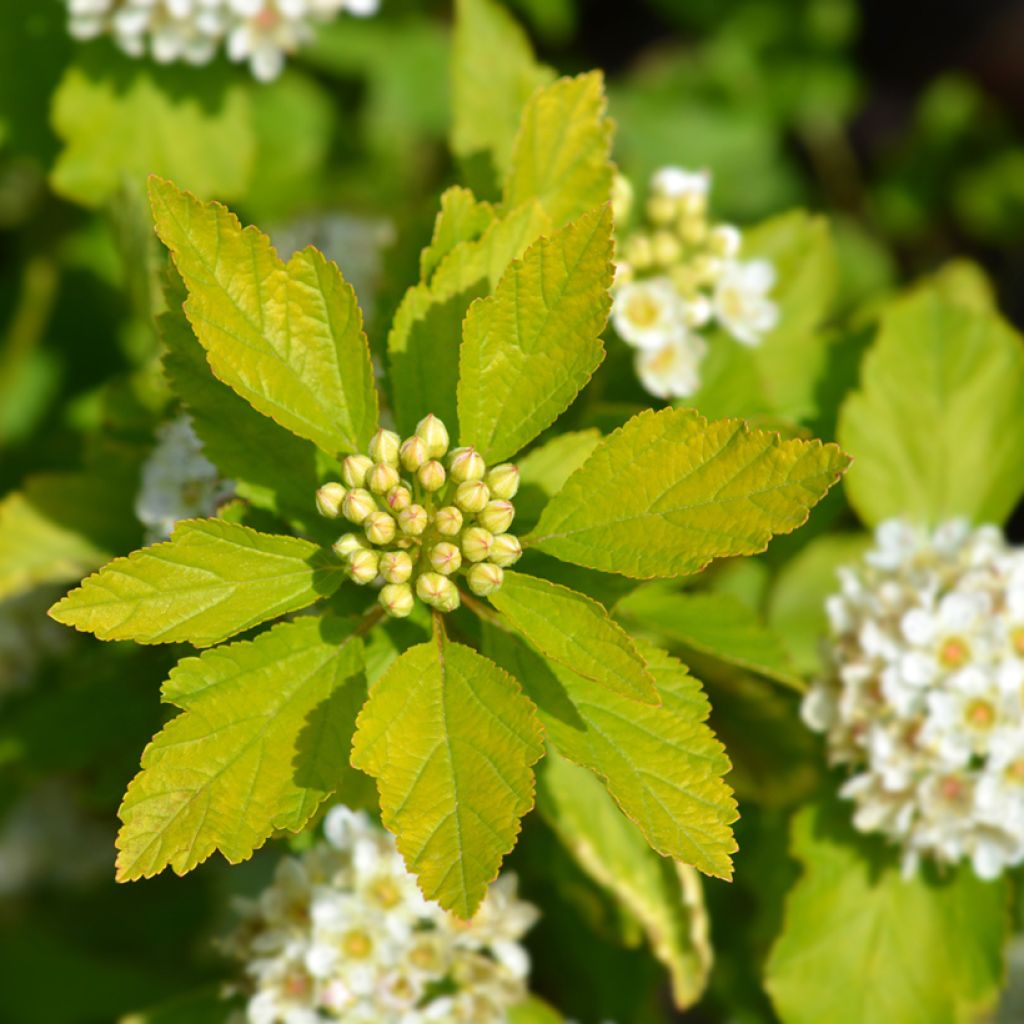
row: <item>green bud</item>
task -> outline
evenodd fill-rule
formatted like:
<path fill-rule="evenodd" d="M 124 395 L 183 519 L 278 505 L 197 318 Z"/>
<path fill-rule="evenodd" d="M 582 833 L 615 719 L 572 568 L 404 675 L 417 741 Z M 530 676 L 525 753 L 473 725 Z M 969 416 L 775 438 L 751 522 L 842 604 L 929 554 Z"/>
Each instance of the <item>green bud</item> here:
<path fill-rule="evenodd" d="M 689 298 L 695 296 L 701 286 L 701 278 L 691 265 L 683 264 L 672 268 L 669 272 L 670 279 L 682 296 Z"/>
<path fill-rule="evenodd" d="M 415 433 L 422 439 L 426 446 L 428 458 L 437 459 L 444 455 L 448 448 L 449 442 L 449 435 L 442 421 L 431 413 L 418 423 Z"/>
<path fill-rule="evenodd" d="M 470 589 L 479 596 L 486 596 L 500 588 L 503 584 L 504 576 L 503 570 L 497 565 L 484 562 L 472 566 L 467 573 L 467 582 Z"/>
<path fill-rule="evenodd" d="M 645 206 L 647 216 L 652 225 L 663 226 L 672 222 L 677 212 L 677 205 L 674 198 L 661 194 L 655 194 L 648 199 Z"/>
<path fill-rule="evenodd" d="M 408 507 L 412 502 L 412 494 L 406 486 L 399 484 L 389 490 L 385 496 L 385 501 L 387 505 L 393 512 L 397 513 Z"/>
<path fill-rule="evenodd" d="M 626 240 L 623 253 L 625 260 L 635 268 L 641 270 L 648 268 L 653 262 L 653 248 L 649 236 L 642 233 L 635 233 Z"/>
<path fill-rule="evenodd" d="M 346 493 L 346 489 L 340 482 L 329 482 L 320 487 L 316 493 L 316 506 L 319 514 L 329 519 L 338 519 L 341 515 L 341 505 Z"/>
<path fill-rule="evenodd" d="M 461 531 L 463 524 L 463 514 L 456 506 L 445 506 L 436 513 L 434 521 L 437 532 L 444 536 L 455 536 Z"/>
<path fill-rule="evenodd" d="M 352 488 L 361 488 L 365 486 L 367 475 L 373 465 L 373 461 L 364 454 L 348 455 L 342 462 L 342 477 L 346 485 Z"/>
<path fill-rule="evenodd" d="M 358 584 L 363 585 L 371 583 L 378 575 L 378 554 L 374 551 L 367 549 L 360 549 L 350 554 L 348 573 L 351 579 Z"/>
<path fill-rule="evenodd" d="M 666 267 L 674 264 L 682 257 L 682 246 L 676 235 L 668 231 L 662 230 L 655 233 L 652 240 L 653 259 L 659 266 Z"/>
<path fill-rule="evenodd" d="M 400 450 L 400 458 L 402 466 L 409 472 L 415 472 L 429 457 L 426 444 L 420 437 L 413 435 L 402 444 Z"/>
<path fill-rule="evenodd" d="M 425 603 L 444 612 L 451 611 L 458 607 L 459 603 L 458 591 L 452 581 L 446 577 L 436 572 L 428 572 L 420 575 L 416 582 L 416 594 Z"/>
<path fill-rule="evenodd" d="M 486 480 L 492 497 L 507 500 L 513 498 L 519 489 L 519 472 L 517 467 L 512 464 L 506 463 L 495 466 L 487 473 Z"/>
<path fill-rule="evenodd" d="M 621 225 L 628 217 L 632 207 L 634 196 L 633 186 L 628 179 L 620 173 L 616 173 L 612 186 L 611 199 L 613 218 L 617 225 Z"/>
<path fill-rule="evenodd" d="M 361 550 L 366 548 L 366 542 L 364 538 L 354 533 L 345 533 L 331 546 L 336 554 L 343 558 L 347 558 L 357 550 Z"/>
<path fill-rule="evenodd" d="M 481 562 L 488 558 L 493 545 L 493 535 L 488 531 L 480 527 L 472 527 L 463 534 L 462 541 L 462 553 L 469 562 Z"/>
<path fill-rule="evenodd" d="M 398 516 L 398 524 L 401 532 L 409 536 L 420 536 L 428 524 L 428 516 L 425 509 L 417 504 L 412 504 L 400 512 Z"/>
<path fill-rule="evenodd" d="M 342 503 L 342 511 L 345 517 L 355 524 L 360 524 L 373 512 L 377 510 L 377 506 L 371 494 L 366 490 L 359 488 L 354 488 L 346 493 Z"/>
<path fill-rule="evenodd" d="M 490 491 L 486 484 L 479 480 L 472 480 L 459 484 L 455 494 L 455 503 L 464 513 L 473 514 L 480 512 L 485 508 L 490 496 Z"/>
<path fill-rule="evenodd" d="M 363 524 L 367 539 L 372 543 L 378 545 L 387 545 L 394 539 L 396 532 L 395 520 L 387 512 L 376 510 L 366 517 Z"/>
<path fill-rule="evenodd" d="M 397 469 L 386 463 L 376 463 L 367 475 L 367 485 L 370 491 L 376 494 L 385 494 L 399 484 L 399 477 Z"/>
<path fill-rule="evenodd" d="M 429 561 L 433 569 L 444 575 L 449 576 L 460 568 L 462 563 L 462 555 L 458 548 L 450 542 L 440 542 L 431 549 L 429 555 Z"/>
<path fill-rule="evenodd" d="M 397 467 L 401 442 L 400 436 L 395 432 L 380 428 L 371 439 L 368 448 L 369 456 L 377 463 L 383 463 Z"/>
<path fill-rule="evenodd" d="M 405 583 L 413 573 L 413 563 L 409 554 L 404 551 L 385 551 L 380 555 L 378 571 L 386 582 L 396 584 Z"/>
<path fill-rule="evenodd" d="M 428 492 L 436 492 L 444 486 L 446 479 L 446 473 L 443 466 L 439 461 L 432 459 L 421 466 L 416 475 L 421 487 Z"/>
<path fill-rule="evenodd" d="M 472 447 L 457 448 L 449 455 L 449 472 L 452 480 L 458 483 L 483 479 L 486 471 L 486 464 L 478 452 Z"/>
<path fill-rule="evenodd" d="M 407 617 L 412 611 L 414 604 L 414 596 L 411 587 L 404 583 L 391 583 L 384 586 L 379 593 L 378 600 L 389 616 L 397 618 Z"/>
<path fill-rule="evenodd" d="M 681 218 L 705 219 L 707 210 L 707 193 L 697 190 L 690 190 L 676 198 Z"/>
<path fill-rule="evenodd" d="M 523 551 L 518 537 L 506 532 L 494 537 L 489 559 L 496 565 L 504 568 L 512 565 L 519 560 Z"/>
<path fill-rule="evenodd" d="M 692 265 L 694 272 L 703 284 L 714 284 L 721 275 L 723 268 L 723 261 L 716 257 L 708 255 L 700 255 L 694 259 Z"/>
<path fill-rule="evenodd" d="M 502 500 L 490 501 L 477 517 L 477 521 L 480 526 L 494 534 L 505 533 L 514 519 L 515 509 L 511 502 Z"/>
<path fill-rule="evenodd" d="M 677 221 L 676 230 L 678 237 L 683 244 L 690 246 L 701 245 L 707 239 L 708 227 L 706 220 L 701 216 L 684 216 Z"/>

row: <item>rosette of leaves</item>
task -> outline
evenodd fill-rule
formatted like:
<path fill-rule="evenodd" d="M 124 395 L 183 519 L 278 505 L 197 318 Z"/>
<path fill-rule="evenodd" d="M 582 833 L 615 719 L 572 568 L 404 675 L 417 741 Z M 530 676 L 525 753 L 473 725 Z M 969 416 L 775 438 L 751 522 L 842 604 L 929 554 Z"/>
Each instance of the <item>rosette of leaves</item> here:
<path fill-rule="evenodd" d="M 170 540 L 114 560 L 53 607 L 53 618 L 104 639 L 195 645 L 163 684 L 163 699 L 183 710 L 152 740 L 122 804 L 117 871 L 120 880 L 148 877 L 167 867 L 184 874 L 218 849 L 231 863 L 246 860 L 273 832 L 302 830 L 332 793 L 348 793 L 364 773 L 376 779 L 382 818 L 426 895 L 463 917 L 473 914 L 534 802 L 534 767 L 549 745 L 596 781 L 656 852 L 715 876 L 730 876 L 735 806 L 723 776 L 729 761 L 709 728 L 702 687 L 676 659 L 634 642 L 597 601 L 540 575 L 511 570 L 489 604 L 469 598 L 459 612 L 387 626 L 372 593 L 350 585 L 315 512 L 315 491 L 346 454 L 365 450 L 384 412 L 404 434 L 428 411 L 441 416 L 461 445 L 473 445 L 487 462 L 513 459 L 556 423 L 600 364 L 612 273 L 610 135 L 599 74 L 557 80 L 532 94 L 507 160 L 501 202 L 482 202 L 463 187 L 446 191 L 417 282 L 398 309 L 388 341 L 383 402 L 355 294 L 338 268 L 310 247 L 283 263 L 260 231 L 158 178 L 149 187 L 156 228 L 185 286 L 187 324 L 174 307 L 163 319 L 167 374 L 212 458 L 242 498 L 216 518 L 180 522 Z M 839 448 L 754 430 L 739 421 L 708 422 L 692 410 L 643 411 L 576 458 L 554 438 L 524 461 L 523 481 L 536 498 L 536 523 L 522 541 L 539 569 L 563 562 L 632 579 L 694 574 L 713 559 L 760 552 L 773 535 L 797 528 L 847 465 Z"/>

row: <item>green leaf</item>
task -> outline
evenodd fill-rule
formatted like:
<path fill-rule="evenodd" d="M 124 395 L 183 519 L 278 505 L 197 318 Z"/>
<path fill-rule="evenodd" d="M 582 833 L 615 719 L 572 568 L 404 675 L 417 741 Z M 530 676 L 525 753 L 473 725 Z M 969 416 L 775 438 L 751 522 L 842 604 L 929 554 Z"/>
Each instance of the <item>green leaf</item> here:
<path fill-rule="evenodd" d="M 562 488 L 571 474 L 582 465 L 601 441 L 601 432 L 595 428 L 587 430 L 568 432 L 556 436 L 546 443 L 535 448 L 517 461 L 520 477 L 520 487 L 516 497 L 516 524 L 535 524 L 548 500 Z"/>
<path fill-rule="evenodd" d="M 1019 335 L 998 317 L 950 303 L 930 289 L 892 307 L 883 318 L 879 335 L 862 363 L 861 388 L 849 396 L 840 411 L 839 438 L 855 458 L 847 483 L 847 496 L 863 520 L 870 525 L 897 514 L 932 523 L 962 515 L 976 522 L 1003 523 L 1024 491 L 1024 346 Z"/>
<path fill-rule="evenodd" d="M 306 616 L 280 624 L 251 641 L 236 642 L 180 661 L 163 686 L 163 699 L 185 711 L 165 726 L 143 753 L 142 770 L 129 786 L 118 815 L 124 823 L 118 837 L 117 878 L 122 881 L 152 876 L 168 866 L 181 876 L 219 850 L 231 864 L 246 860 L 276 830 L 301 831 L 320 804 L 353 772 L 346 762 L 357 714 L 366 696 L 361 641 L 343 621 Z"/>
<path fill-rule="evenodd" d="M 254 164 L 255 144 L 249 95 L 243 82 L 226 67 L 211 66 L 199 77 L 189 67 L 159 67 L 148 61 L 135 61 L 105 49 L 85 54 L 67 70 L 53 97 L 52 124 L 64 144 L 51 173 L 51 185 L 60 195 L 89 207 L 100 206 L 116 192 L 126 175 L 139 180 L 152 173 L 174 178 L 200 194 L 234 198 L 244 195 Z"/>
<path fill-rule="evenodd" d="M 753 554 L 764 550 L 773 534 L 788 533 L 804 523 L 811 509 L 839 477 L 849 460 L 837 446 L 798 440 L 781 441 L 777 434 L 752 429 L 738 419 L 709 422 L 692 410 L 668 409 L 642 412 L 608 437 L 549 503 L 527 542 L 556 557 L 592 568 L 635 577 L 668 577 L 698 571 L 714 558 Z"/>
<path fill-rule="evenodd" d="M 667 593 L 656 587 L 641 587 L 625 597 L 616 607 L 616 613 L 643 628 L 653 630 L 674 643 L 748 670 L 799 690 L 804 689 L 804 682 L 792 663 L 780 637 L 764 626 L 756 614 L 737 597 L 726 593 Z"/>
<path fill-rule="evenodd" d="M 441 195 L 441 209 L 436 217 L 431 242 L 420 254 L 420 269 L 421 281 L 428 282 L 442 260 L 461 243 L 476 241 L 495 220 L 494 208 L 489 203 L 478 201 L 470 190 L 459 186 L 452 186 Z"/>
<path fill-rule="evenodd" d="M 513 679 L 483 656 L 438 634 L 433 641 L 407 649 L 372 688 L 369 700 L 359 716 L 351 763 L 378 780 L 383 824 L 396 835 L 398 847 L 426 897 L 467 919 L 473 914 L 499 870 L 501 860 L 514 846 L 521 818 L 534 803 L 533 765 L 543 754 L 541 731 L 533 706 Z"/>
<path fill-rule="evenodd" d="M 563 78 L 535 92 L 524 110 L 504 191 L 504 204 L 510 209 L 532 199 L 538 200 L 557 228 L 610 199 L 614 170 L 610 157 L 613 125 L 607 116 L 603 77 L 598 70 L 572 78 Z"/>
<path fill-rule="evenodd" d="M 729 825 L 737 816 L 735 803 L 722 777 L 731 767 L 723 749 L 706 723 L 710 708 L 700 685 L 677 660 L 655 648 L 641 645 L 640 651 L 656 681 L 662 706 L 645 705 L 601 688 L 564 666 L 543 661 L 510 634 L 491 628 L 486 631 L 487 651 L 519 680 L 536 705 L 550 742 L 566 757 L 598 774 L 625 815 L 639 827 L 649 845 L 657 852 L 690 865 L 707 874 L 729 879 L 732 872 L 730 855 L 736 848 Z"/>
<path fill-rule="evenodd" d="M 463 328 L 458 393 L 460 436 L 464 444 L 474 444 L 487 461 L 501 461 L 525 446 L 567 409 L 603 359 L 604 349 L 600 339 L 610 306 L 609 290 L 613 273 L 610 207 L 606 206 L 590 212 L 551 237 L 542 238 L 505 272 L 493 296 L 472 305 Z"/>
<path fill-rule="evenodd" d="M 643 927 L 654 953 L 670 972 L 674 1005 L 682 1010 L 696 1003 L 704 990 L 713 957 L 708 939 L 708 921 L 698 876 L 692 869 L 660 856 L 647 845 L 638 829 L 625 818 L 594 774 L 550 752 L 538 772 L 538 809 L 583 869 L 600 884 L 614 894 Z"/>
<path fill-rule="evenodd" d="M 659 704 L 659 699 L 654 681 L 630 637 L 596 601 L 563 586 L 535 577 L 506 570 L 502 587 L 490 595 L 490 601 L 499 610 L 510 625 L 544 656 L 574 670 L 578 674 L 621 695 L 649 704 Z"/>
<path fill-rule="evenodd" d="M 314 249 L 301 250 L 283 264 L 265 235 L 251 227 L 243 229 L 235 216 L 218 203 L 203 204 L 165 180 L 150 179 L 150 194 L 158 235 L 171 251 L 190 296 L 184 308 L 215 374 L 258 410 L 299 436 L 313 441 L 329 454 L 364 449 L 377 424 L 377 400 L 369 351 L 355 294 L 335 265 Z"/>
<path fill-rule="evenodd" d="M 199 647 L 210 646 L 258 624 L 305 607 L 336 590 L 344 578 L 341 566 L 327 551 L 299 538 L 267 534 L 219 519 L 181 521 L 170 539 L 114 560 L 51 608 L 52 618 L 105 640 L 132 639 L 141 643 L 189 642 Z"/>
<path fill-rule="evenodd" d="M 980 1019 L 976 1011 L 996 995 L 1003 977 L 1002 948 L 1008 925 L 1008 895 L 1005 883 L 984 883 L 965 865 L 942 879 L 902 879 L 892 850 L 877 839 L 856 834 L 849 823 L 849 808 L 837 804 L 805 808 L 793 821 L 793 851 L 806 870 L 788 896 L 783 928 L 766 966 L 766 986 L 783 1024 L 875 1024 L 884 1020 L 904 1024 L 959 1024 Z"/>
<path fill-rule="evenodd" d="M 508 1024 L 564 1024 L 564 1018 L 546 1003 L 542 1002 L 539 998 L 532 996 L 525 1001 L 511 1008 L 508 1012 Z"/>

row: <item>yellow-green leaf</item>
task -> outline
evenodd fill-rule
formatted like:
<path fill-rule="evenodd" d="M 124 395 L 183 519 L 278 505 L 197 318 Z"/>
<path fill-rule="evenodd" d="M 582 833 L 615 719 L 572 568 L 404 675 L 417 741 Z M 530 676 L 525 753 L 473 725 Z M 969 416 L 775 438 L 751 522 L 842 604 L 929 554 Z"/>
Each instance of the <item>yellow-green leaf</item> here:
<path fill-rule="evenodd" d="M 478 201 L 470 190 L 459 186 L 452 186 L 441 195 L 441 208 L 436 218 L 430 244 L 422 250 L 420 257 L 420 275 L 423 282 L 428 282 L 441 261 L 460 243 L 473 241 L 479 238 L 495 219 L 494 207 L 489 203 Z"/>
<path fill-rule="evenodd" d="M 692 410 L 666 409 L 642 412 L 603 441 L 548 505 L 527 542 L 558 558 L 592 568 L 640 578 L 673 576 L 698 571 L 714 558 L 753 554 L 764 550 L 772 536 L 797 529 L 850 461 L 836 445 L 782 439 L 775 433 L 751 429 L 738 419 L 709 422 Z"/>
<path fill-rule="evenodd" d="M 119 812 L 123 825 L 118 837 L 117 873 L 119 881 L 149 877 L 170 866 L 176 874 L 185 874 L 218 849 L 231 864 L 245 860 L 277 829 L 300 831 L 322 801 L 353 773 L 347 762 L 356 716 L 366 697 L 361 640 L 352 636 L 350 627 L 340 620 L 307 616 L 279 625 L 250 641 L 236 642 L 181 661 L 164 684 L 163 699 L 184 710 L 158 733 L 142 755 L 142 769 L 128 788 Z"/>
<path fill-rule="evenodd" d="M 521 817 L 534 805 L 534 776 L 531 766 L 544 754 L 540 727 L 532 703 L 524 697 L 516 681 L 483 656 L 438 634 L 431 642 L 408 649 L 374 685 L 357 724 L 351 763 L 378 779 L 383 823 L 393 832 L 407 865 L 418 877 L 423 894 L 462 917 L 471 917 L 497 873 L 503 857 L 514 847 Z"/>
<path fill-rule="evenodd" d="M 377 424 L 377 400 L 369 351 L 355 294 L 335 264 L 311 247 L 294 254 L 285 265 L 264 235 L 252 226 L 243 230 L 236 217 L 219 203 L 203 203 L 165 180 L 150 179 L 150 197 L 158 234 L 170 250 L 189 292 L 185 310 L 215 374 L 262 413 L 330 454 L 364 449 Z"/>
<path fill-rule="evenodd" d="M 247 527 L 217 519 L 180 521 L 169 541 L 152 545 L 109 563 L 50 609 L 52 618 L 105 640 L 132 639 L 142 643 L 188 642 L 203 648 L 266 621 L 307 606 L 337 589 L 344 577 L 339 561 L 312 543 L 297 538 L 260 533 Z"/>

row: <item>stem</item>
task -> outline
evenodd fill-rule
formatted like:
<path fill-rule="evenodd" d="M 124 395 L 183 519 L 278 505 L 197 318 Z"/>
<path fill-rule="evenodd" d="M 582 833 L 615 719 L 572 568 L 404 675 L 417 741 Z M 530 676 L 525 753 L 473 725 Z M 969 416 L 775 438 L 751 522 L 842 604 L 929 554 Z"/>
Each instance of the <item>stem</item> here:
<path fill-rule="evenodd" d="M 508 632 L 513 632 L 499 614 L 464 591 L 460 590 L 460 597 L 464 605 L 484 622 Z"/>
<path fill-rule="evenodd" d="M 363 614 L 362 618 L 353 631 L 352 636 L 356 637 L 360 637 L 364 635 L 375 625 L 381 620 L 384 615 L 384 610 L 380 605 L 376 605 Z"/>

